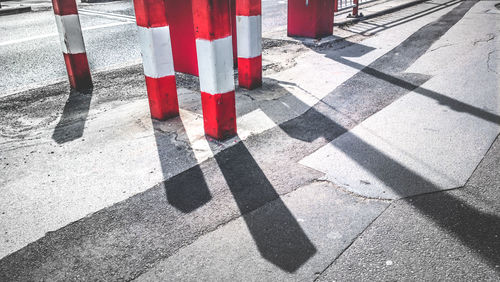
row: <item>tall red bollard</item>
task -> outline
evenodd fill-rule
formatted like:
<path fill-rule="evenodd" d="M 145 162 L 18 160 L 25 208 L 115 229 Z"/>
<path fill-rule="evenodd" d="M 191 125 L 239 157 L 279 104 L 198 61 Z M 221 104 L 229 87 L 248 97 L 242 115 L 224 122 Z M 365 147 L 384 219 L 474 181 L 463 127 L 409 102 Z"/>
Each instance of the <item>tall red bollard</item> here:
<path fill-rule="evenodd" d="M 196 41 L 199 74 L 205 134 L 219 140 L 237 135 L 236 124 L 235 95 L 233 63 L 233 51 L 231 31 L 230 8 L 230 4 L 228 0 L 193 0 L 193 13 Z"/>
<path fill-rule="evenodd" d="M 231 16 L 231 21 L 232 35 L 233 43 L 232 41 L 233 47 L 233 52 L 234 66 L 236 67 L 238 62 L 237 49 L 237 35 L 236 14 L 236 6 L 238 1 L 238 4 L 240 0 L 236 1 L 237 0 L 230 0 Z"/>
<path fill-rule="evenodd" d="M 237 40 L 238 54 L 238 77 L 240 86 L 249 89 L 253 89 L 262 86 L 262 48 L 261 5 L 261 0 L 241 0 L 237 2 L 236 11 L 237 32 L 238 36 Z"/>
<path fill-rule="evenodd" d="M 82 33 L 76 4 L 76 0 L 52 0 L 56 23 L 61 42 L 61 46 L 64 58 L 71 88 L 81 90 L 92 88 L 92 81 Z"/>
<path fill-rule="evenodd" d="M 312 38 L 319 38 L 332 35 L 333 31 L 334 7 L 334 0 L 288 0 L 288 36 L 296 36 Z"/>
<path fill-rule="evenodd" d="M 195 39 L 193 20 L 192 5 L 191 0 L 165 0 L 166 4 L 166 11 L 170 29 L 175 71 L 194 75 L 198 77 L 198 70 Z"/>
<path fill-rule="evenodd" d="M 354 17 L 358 17 L 359 15 L 358 16 L 359 6 L 359 0 L 353 0 L 353 11 L 351 16 Z"/>
<path fill-rule="evenodd" d="M 167 21 L 165 4 L 164 0 L 134 0 L 134 5 L 142 56 L 150 109 L 152 118 L 163 120 L 175 116 L 179 114 L 175 75 L 172 52 L 169 26 Z"/>
<path fill-rule="evenodd" d="M 167 16 L 170 28 L 175 71 L 194 75 L 198 77 L 198 70 L 196 50 L 194 30 L 193 22 L 192 3 L 193 0 L 165 0 L 167 9 Z M 236 50 L 236 35 L 233 31 L 233 52 L 235 63 L 237 63 Z M 234 9 L 232 9 L 232 17 L 234 20 L 236 14 Z M 236 23 L 232 19 L 233 29 L 234 31 L 236 28 Z M 233 8 L 235 4 L 235 0 L 229 0 Z"/>

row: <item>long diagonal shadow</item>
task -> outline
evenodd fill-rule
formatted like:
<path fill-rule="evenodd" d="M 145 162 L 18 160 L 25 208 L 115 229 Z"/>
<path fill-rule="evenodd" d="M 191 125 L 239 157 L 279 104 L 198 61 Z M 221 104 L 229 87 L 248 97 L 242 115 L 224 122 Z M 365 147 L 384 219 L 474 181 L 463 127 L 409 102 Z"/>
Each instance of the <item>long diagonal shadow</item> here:
<path fill-rule="evenodd" d="M 91 89 L 83 91 L 79 91 L 71 89 L 60 119 L 54 130 L 52 137 L 56 142 L 60 144 L 72 141 L 82 137 L 91 102 L 93 90 Z"/>
<path fill-rule="evenodd" d="M 351 107 L 351 112 L 355 112 L 362 108 L 370 108 L 359 115 L 358 121 L 362 120 L 428 80 L 429 76 L 414 74 L 407 77 L 411 82 L 406 81 L 404 74 L 399 77 L 387 75 L 377 69 L 390 69 L 387 73 L 398 74 L 402 72 L 417 59 L 473 6 L 476 1 L 469 1 L 455 8 L 436 23 L 427 25 L 411 36 L 401 44 L 356 75 L 304 114 L 278 126 L 291 137 L 309 142 L 321 137 L 329 141 L 347 132 L 347 128 L 328 117 L 328 112 L 339 98 L 360 102 L 358 106 Z M 294 272 L 316 253 L 316 249 L 296 220 L 279 196 L 243 142 L 239 143 L 215 155 L 215 159 L 230 189 L 251 234 L 262 256 L 285 271 Z M 443 205 L 435 205 L 431 202 L 416 201 L 411 203 L 417 208 L 453 234 L 493 265 L 499 257 L 490 250 L 498 247 L 498 242 L 492 239 L 497 230 L 484 230 L 484 226 L 495 226 L 498 217 L 482 213 L 459 199 L 446 193 L 439 193 L 440 200 L 447 203 L 454 208 L 452 213 L 443 210 Z M 170 203 L 185 212 L 191 212 L 211 199 L 207 184 L 193 179 L 204 179 L 200 168 L 196 166 L 186 172 L 171 179 L 165 183 L 167 195 Z M 440 189 L 424 178 L 415 173 L 358 138 L 355 142 L 374 158 L 368 160 L 351 147 L 341 149 L 386 184 L 397 192 L 401 183 L 390 177 L 383 168 L 390 167 L 404 176 L 414 180 L 431 191 L 440 191 Z M 490 116 L 481 110 L 434 92 L 425 92 L 430 96 L 438 98 L 454 107 L 491 120 L 496 120 L 496 116 Z M 377 86 L 391 91 L 385 95 L 390 97 L 371 107 L 364 107 L 372 102 L 370 99 L 380 94 Z M 348 96 L 367 79 L 374 83 L 356 90 L 357 96 L 353 98 Z M 472 222 L 464 223 L 461 218 L 466 218 Z M 303 102 L 296 100 L 292 104 L 299 105 Z M 157 135 L 157 145 L 163 147 Z M 307 107 L 301 104 L 300 108 Z M 273 113 L 267 115 L 272 117 Z"/>
<path fill-rule="evenodd" d="M 437 101 L 442 105 L 448 106 L 453 111 L 467 113 L 482 119 L 498 124 L 500 124 L 500 116 L 494 114 L 469 104 L 465 103 L 453 98 L 425 88 L 397 77 L 377 70 L 369 66 L 364 66 L 346 59 L 338 57 L 333 60 L 358 69 L 362 72 L 375 78 L 383 80 L 401 88 L 417 93 Z"/>
<path fill-rule="evenodd" d="M 410 204 L 424 214 L 428 216 L 441 227 L 454 235 L 467 246 L 484 258 L 491 267 L 495 268 L 500 260 L 500 242 L 497 238 L 500 228 L 500 217 L 482 212 L 476 209 L 465 202 L 440 189 L 429 181 L 378 150 L 354 135 L 350 135 L 352 141 L 349 146 L 337 147 L 353 160 L 363 167 L 397 193 L 401 193 L 401 186 L 406 181 L 410 180 L 426 190 L 426 192 L 442 192 L 433 197 L 429 197 L 413 200 L 406 199 Z M 312 108 L 302 116 L 297 118 L 302 125 L 310 123 L 321 124 L 321 128 L 331 128 L 338 132 L 340 125 L 326 117 L 315 109 Z M 301 135 L 294 125 L 299 121 L 292 120 L 279 126 L 292 137 L 302 140 L 309 140 L 325 135 L 320 132 L 311 132 Z M 339 132 L 346 132 L 347 128 Z"/>
<path fill-rule="evenodd" d="M 179 136 L 179 132 L 186 132 L 180 116 L 176 118 L 169 120 L 169 123 L 175 124 L 179 127 L 177 132 L 168 132 L 162 131 L 160 127 L 161 123 L 157 121 L 153 121 L 153 126 L 157 149 L 158 154 L 163 176 L 167 180 L 162 183 L 164 187 L 167 199 L 170 205 L 185 213 L 189 213 L 208 203 L 212 198 L 210 191 L 198 162 L 189 148 L 190 144 L 184 144 L 178 141 Z M 180 173 L 176 174 L 177 170 L 181 170 L 186 167 L 191 167 Z"/>
<path fill-rule="evenodd" d="M 435 6 L 419 11 L 415 13 L 413 8 L 409 8 L 405 10 L 398 12 L 398 14 L 410 14 L 405 16 L 396 15 L 396 19 L 391 21 L 387 23 L 380 24 L 374 23 L 379 19 L 373 19 L 369 21 L 362 21 L 363 24 L 368 25 L 372 25 L 373 27 L 360 31 L 356 31 L 354 26 L 345 28 L 351 32 L 363 35 L 374 35 L 378 33 L 398 26 L 418 19 L 431 14 L 447 8 L 454 5 L 459 3 L 464 0 L 453 0 L 443 3 L 435 4 Z"/>
<path fill-rule="evenodd" d="M 242 141 L 214 156 L 229 187 L 260 253 L 264 258 L 287 272 L 294 272 L 316 253 L 316 249 L 302 229 L 293 215 L 281 199 L 267 178 Z M 265 205 L 268 204 L 267 208 L 256 209 Z"/>
<path fill-rule="evenodd" d="M 466 1 L 436 21 L 423 27 L 397 47 L 368 66 L 361 69 L 361 72 L 355 75 L 302 115 L 278 126 L 291 137 L 307 142 L 312 142 L 316 139 L 322 137 L 330 141 L 349 131 L 347 128 L 330 118 L 331 112 L 338 112 L 341 108 L 347 116 L 369 108 L 356 117 L 360 122 L 412 90 L 437 100 L 455 110 L 467 112 L 475 116 L 498 124 L 499 117 L 483 110 L 427 89 L 417 88 L 429 78 L 425 75 L 411 74 L 407 76 L 412 82 L 404 80 L 405 75 L 401 73 L 420 57 L 436 40 L 457 22 L 478 1 Z M 481 256 L 494 269 L 500 260 L 500 241 L 496 237 L 500 231 L 500 217 L 480 211 L 458 198 L 442 190 L 429 181 L 359 138 L 351 134 L 351 144 L 337 148 L 401 196 L 422 213 L 429 217 L 442 228 L 452 234 L 473 251 Z M 418 187 L 425 188 L 425 192 L 440 192 L 431 197 L 414 197 L 410 200 L 406 199 L 401 186 L 405 184 L 401 179 L 418 183 Z M 297 99 L 291 103 L 297 105 L 303 102 Z"/>
<path fill-rule="evenodd" d="M 238 139 L 238 143 L 216 154 L 214 148 L 215 160 L 232 194 L 262 257 L 284 270 L 288 272 L 294 272 L 316 253 L 316 249 L 302 229 L 293 215 L 280 198 L 278 194 L 242 141 Z M 162 122 L 153 121 L 156 142 L 164 179 L 168 179 L 163 183 L 168 203 L 183 213 L 191 213 L 213 199 L 204 174 L 193 155 L 189 153 L 189 148 L 177 148 L 179 146 L 189 147 L 189 144 L 179 144 L 178 140 L 187 136 L 180 136 L 185 132 L 181 119 L 168 120 L 170 124 L 175 124 L 174 128 L 179 127 L 175 132 L 161 130 Z M 192 167 L 178 174 L 174 171 L 181 158 L 183 162 L 182 167 L 188 166 Z M 215 145 L 212 141 L 208 141 L 211 146 Z M 215 175 L 207 175 L 208 178 Z"/>

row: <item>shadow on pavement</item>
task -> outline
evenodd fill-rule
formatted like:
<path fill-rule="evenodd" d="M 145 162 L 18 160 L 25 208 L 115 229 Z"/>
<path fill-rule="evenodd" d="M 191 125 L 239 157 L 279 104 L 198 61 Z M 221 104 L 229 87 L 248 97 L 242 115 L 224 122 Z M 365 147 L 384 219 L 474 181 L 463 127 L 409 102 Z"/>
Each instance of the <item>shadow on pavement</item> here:
<path fill-rule="evenodd" d="M 460 3 L 463 0 L 453 0 L 443 3 L 431 3 L 427 2 L 427 4 L 434 4 L 435 6 L 422 10 L 419 10 L 419 5 L 400 10 L 397 12 L 389 14 L 393 17 L 388 20 L 388 16 L 366 20 L 364 20 L 355 25 L 343 27 L 345 30 L 362 35 L 366 35 L 370 36 L 378 33 L 398 26 L 415 20 L 439 11 Z M 363 28 L 367 25 L 371 27 Z"/>
<path fill-rule="evenodd" d="M 287 207 L 248 150 L 244 143 L 240 142 L 214 156 L 216 160 L 240 210 L 242 215 L 262 257 L 284 270 L 288 272 L 294 272 L 316 253 L 316 249 L 302 229 L 293 215 Z M 267 204 L 265 208 L 253 211 Z"/>
<path fill-rule="evenodd" d="M 498 116 L 433 91 L 417 87 L 430 77 L 418 74 L 406 74 L 402 73 L 414 62 L 438 39 L 450 28 L 477 2 L 467 1 L 461 4 L 435 22 L 425 26 L 397 47 L 368 66 L 363 68 L 338 56 L 330 58 L 361 69 L 361 71 L 336 89 L 301 116 L 279 125 L 279 127 L 291 137 L 302 141 L 311 142 L 321 137 L 331 141 L 349 130 L 330 117 L 332 112 L 338 112 L 359 122 L 411 91 L 433 98 L 457 111 L 464 111 L 473 115 L 498 124 L 500 120 Z M 420 212 L 431 218 L 434 222 L 460 240 L 463 244 L 482 257 L 494 269 L 500 260 L 500 241 L 498 237 L 500 217 L 483 212 L 436 186 L 424 178 L 352 134 L 352 142 L 339 149 L 402 197 Z M 422 193 L 441 192 L 426 197 L 418 196 L 406 198 L 408 181 L 423 189 Z M 360 116 L 358 111 L 368 109 Z M 408 82 L 404 78 L 413 80 Z M 293 104 L 301 103 L 297 100 Z"/>
<path fill-rule="evenodd" d="M 73 141 L 83 136 L 84 129 L 90 106 L 93 90 L 91 89 L 83 91 L 79 91 L 71 89 L 60 119 L 54 130 L 52 137 L 59 145 L 68 142 Z"/>
<path fill-rule="evenodd" d="M 168 203 L 184 213 L 191 212 L 209 202 L 212 198 L 209 188 L 204 178 L 203 172 L 201 170 L 189 144 L 179 141 L 179 134 L 185 134 L 185 129 L 180 117 L 168 120 L 168 123 L 173 124 L 177 132 L 168 132 L 161 130 L 161 122 L 157 121 L 153 121 L 153 127 L 158 154 L 164 179 L 168 179 L 163 183 Z M 186 167 L 192 167 L 187 170 L 182 172 L 178 171 Z M 188 139 L 184 135 L 184 139 Z"/>
<path fill-rule="evenodd" d="M 440 192 L 433 197 L 427 197 L 423 200 L 418 200 L 419 196 L 405 199 L 422 213 L 428 216 L 437 224 L 452 234 L 467 246 L 486 260 L 493 269 L 500 260 L 500 242 L 497 238 L 499 230 L 500 217 L 483 212 L 442 190 L 424 178 L 355 136 L 351 135 L 353 141 L 350 146 L 337 147 L 353 160 L 363 167 L 397 193 L 403 197 L 407 194 L 405 183 L 412 182 L 413 186 L 420 186 L 425 193 Z M 315 124 L 322 123 L 321 128 L 331 128 L 338 131 L 339 125 L 312 108 L 306 114 L 279 126 L 292 137 L 302 140 L 311 140 L 320 136 L 319 132 L 307 132 L 302 133 L 293 124 L 297 123 L 304 124 Z M 332 138 L 328 134 L 326 138 Z"/>

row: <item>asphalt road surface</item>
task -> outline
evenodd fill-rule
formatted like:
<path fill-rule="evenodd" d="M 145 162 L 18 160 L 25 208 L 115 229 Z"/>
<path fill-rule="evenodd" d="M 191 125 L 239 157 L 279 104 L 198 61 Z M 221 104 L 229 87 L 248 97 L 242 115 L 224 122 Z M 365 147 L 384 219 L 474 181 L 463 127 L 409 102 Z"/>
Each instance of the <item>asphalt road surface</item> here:
<path fill-rule="evenodd" d="M 0 96 L 8 95 L 18 91 L 28 89 L 66 79 L 66 72 L 62 55 L 53 13 L 50 6 L 50 1 L 42 0 L 23 1 L 23 5 L 32 5 L 34 12 L 15 15 L 0 16 L 0 78 Z M 141 63 L 140 52 L 137 40 L 133 4 L 131 0 L 90 4 L 84 3 L 79 4 L 80 19 L 90 67 L 92 72 L 134 64 Z M 263 31 L 270 31 L 286 24 L 286 1 L 263 0 Z"/>

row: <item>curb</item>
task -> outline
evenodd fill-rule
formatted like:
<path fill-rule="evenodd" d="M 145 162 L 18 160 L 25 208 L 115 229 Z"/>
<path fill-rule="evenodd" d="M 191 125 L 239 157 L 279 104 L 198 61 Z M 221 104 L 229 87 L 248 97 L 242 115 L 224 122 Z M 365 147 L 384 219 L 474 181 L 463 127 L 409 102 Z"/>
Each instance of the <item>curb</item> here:
<path fill-rule="evenodd" d="M 32 6 L 23 6 L 21 7 L 14 7 L 4 8 L 0 8 L 0 16 L 3 15 L 9 15 L 22 13 L 26 12 L 30 12 L 32 10 L 31 7 Z"/>
<path fill-rule="evenodd" d="M 111 2 L 120 1 L 118 0 L 81 0 L 81 3 L 100 3 Z"/>
<path fill-rule="evenodd" d="M 392 7 L 384 10 L 367 15 L 358 17 L 343 21 L 339 23 L 334 23 L 334 26 L 340 27 L 354 24 L 355 23 L 365 20 L 380 16 L 387 14 L 416 5 L 425 2 L 429 0 L 417 0 L 411 2 Z"/>

